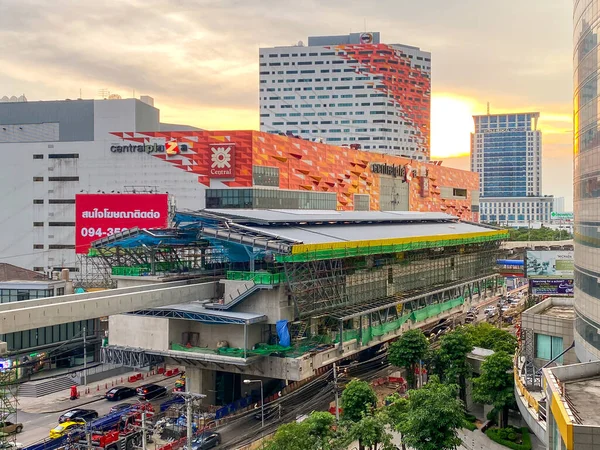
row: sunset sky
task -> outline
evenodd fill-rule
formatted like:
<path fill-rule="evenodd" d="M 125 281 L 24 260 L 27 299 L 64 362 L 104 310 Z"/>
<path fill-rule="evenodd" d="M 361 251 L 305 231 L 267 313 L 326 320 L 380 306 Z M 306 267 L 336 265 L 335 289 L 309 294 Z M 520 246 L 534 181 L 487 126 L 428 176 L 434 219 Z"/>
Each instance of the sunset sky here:
<path fill-rule="evenodd" d="M 279 45 L 291 45 L 312 35 L 344 34 L 367 30 L 381 32 L 382 42 L 417 46 L 432 53 L 432 156 L 453 167 L 468 168 L 469 134 L 473 127 L 471 115 L 485 113 L 489 101 L 492 113 L 527 111 L 540 111 L 543 134 L 543 193 L 566 197 L 567 210 L 572 206 L 572 0 L 506 0 L 502 2 L 482 0 L 383 0 L 372 1 L 338 0 L 108 0 L 95 2 L 84 0 L 1 0 L 0 5 L 0 96 L 25 94 L 30 101 L 78 98 L 98 98 L 100 88 L 124 96 L 153 95 L 164 122 L 185 123 L 208 129 L 258 129 L 258 48 Z"/>

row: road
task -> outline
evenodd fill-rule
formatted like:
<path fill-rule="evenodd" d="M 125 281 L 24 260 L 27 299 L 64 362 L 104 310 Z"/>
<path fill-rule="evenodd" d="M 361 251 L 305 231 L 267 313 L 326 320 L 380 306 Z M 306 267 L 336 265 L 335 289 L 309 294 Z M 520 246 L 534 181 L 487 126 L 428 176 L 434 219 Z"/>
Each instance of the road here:
<path fill-rule="evenodd" d="M 35 413 L 29 413 L 17 410 L 17 422 L 23 423 L 24 431 L 17 436 L 17 442 L 27 446 L 40 441 L 48 437 L 50 430 L 58 425 L 58 417 L 66 411 L 73 408 L 67 408 L 62 411 L 54 413 L 45 413 L 41 414 Z M 119 402 L 111 402 L 101 399 L 80 407 L 84 409 L 92 409 L 98 412 L 99 416 L 106 415 L 112 406 L 119 403 L 134 403 L 137 399 L 132 398 Z M 165 386 L 171 392 L 178 377 L 174 377 L 157 384 Z M 152 402 L 156 408 L 161 403 L 170 397 L 164 397 Z"/>

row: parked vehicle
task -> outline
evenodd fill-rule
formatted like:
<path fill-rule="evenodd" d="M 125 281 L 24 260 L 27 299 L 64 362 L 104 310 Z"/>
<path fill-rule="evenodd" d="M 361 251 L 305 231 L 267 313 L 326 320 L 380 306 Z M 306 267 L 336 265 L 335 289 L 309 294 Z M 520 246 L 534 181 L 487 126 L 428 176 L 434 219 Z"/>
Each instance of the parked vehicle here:
<path fill-rule="evenodd" d="M 113 388 L 106 392 L 105 398 L 110 401 L 118 401 L 132 397 L 136 395 L 136 390 L 132 388 L 122 386 L 118 386 Z"/>
<path fill-rule="evenodd" d="M 0 433 L 12 434 L 15 433 L 21 433 L 23 429 L 23 424 L 21 423 L 15 423 L 7 421 L 3 422 L 0 422 Z"/>
<path fill-rule="evenodd" d="M 65 421 L 50 431 L 49 436 L 51 439 L 55 439 L 59 438 L 63 436 L 69 432 L 75 429 L 84 427 L 85 423 L 82 421 Z"/>
<path fill-rule="evenodd" d="M 167 392 L 167 387 L 161 386 L 154 384 L 148 384 L 137 388 L 137 395 L 140 400 L 149 400 L 165 395 Z"/>
<path fill-rule="evenodd" d="M 88 422 L 98 418 L 99 416 L 96 410 L 78 409 L 74 409 L 69 411 L 68 411 L 59 417 L 58 422 L 60 424 L 71 421 L 79 421 L 79 422 L 83 421 Z"/>

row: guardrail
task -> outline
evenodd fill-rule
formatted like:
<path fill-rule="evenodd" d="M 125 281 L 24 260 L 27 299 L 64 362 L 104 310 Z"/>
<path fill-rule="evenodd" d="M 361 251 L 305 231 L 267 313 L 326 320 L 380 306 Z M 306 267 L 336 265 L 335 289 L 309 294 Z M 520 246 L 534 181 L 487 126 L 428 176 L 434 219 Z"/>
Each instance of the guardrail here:
<path fill-rule="evenodd" d="M 279 284 L 286 281 L 286 276 L 282 273 L 276 273 L 274 274 L 266 272 L 259 272 L 237 271 L 227 271 L 227 280 L 246 281 L 252 281 L 256 284 L 261 284 L 272 285 Z"/>
<path fill-rule="evenodd" d="M 514 376 L 515 384 L 518 389 L 520 394 L 522 395 L 529 407 L 534 409 L 538 415 L 539 419 L 540 407 L 539 402 L 531 395 L 522 382 L 519 375 L 518 364 L 517 358 L 515 356 L 514 365 Z"/>

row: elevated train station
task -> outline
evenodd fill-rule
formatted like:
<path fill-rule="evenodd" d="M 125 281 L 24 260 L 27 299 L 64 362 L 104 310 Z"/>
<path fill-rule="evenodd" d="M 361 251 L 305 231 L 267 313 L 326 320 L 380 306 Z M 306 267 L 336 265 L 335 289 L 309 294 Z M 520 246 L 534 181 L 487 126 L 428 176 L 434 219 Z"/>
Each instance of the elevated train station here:
<path fill-rule="evenodd" d="M 453 313 L 462 312 L 503 288 L 501 278 L 496 273 L 496 260 L 502 256 L 501 241 L 507 237 L 507 231 L 460 220 L 444 213 L 269 210 L 227 210 L 209 209 L 196 212 L 177 213 L 175 228 L 167 230 L 131 230 L 94 242 L 94 251 L 112 265 L 113 275 L 121 286 L 163 283 L 168 280 L 201 277 L 205 284 L 213 280 L 215 291 L 190 301 L 155 304 L 109 317 L 109 344 L 101 349 L 103 361 L 142 368 L 164 360 L 186 366 L 191 391 L 207 394 L 207 402 L 219 405 L 243 396 L 243 379 L 249 376 L 290 381 L 305 380 L 337 361 L 355 357 L 365 350 L 378 348 L 410 328 L 432 324 Z M 235 387 L 228 394 L 224 394 L 224 385 Z"/>

